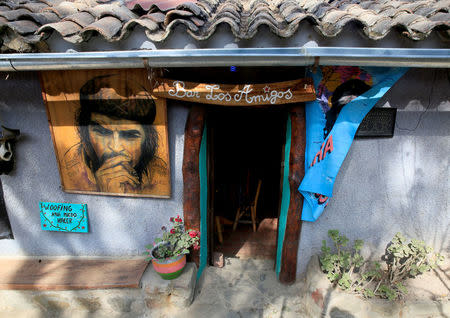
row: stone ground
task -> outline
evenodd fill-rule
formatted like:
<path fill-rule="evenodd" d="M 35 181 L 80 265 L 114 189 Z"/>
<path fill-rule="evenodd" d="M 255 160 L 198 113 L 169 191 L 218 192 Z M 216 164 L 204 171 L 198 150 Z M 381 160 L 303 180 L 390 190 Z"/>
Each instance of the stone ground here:
<path fill-rule="evenodd" d="M 190 263 L 180 278 L 172 281 L 162 281 L 150 266 L 142 279 L 142 288 L 134 289 L 85 290 L 73 291 L 0 291 L 0 317 L 29 318 L 60 317 L 113 318 L 118 317 L 167 318 L 202 318 L 267 317 L 334 318 L 376 318 L 380 317 L 413 318 L 450 318 L 450 303 L 448 270 L 443 271 L 444 288 L 436 295 L 432 297 L 427 292 L 412 295 L 409 299 L 393 303 L 382 300 L 364 300 L 353 295 L 346 294 L 332 289 L 326 278 L 320 270 L 317 258 L 312 258 L 305 278 L 290 286 L 281 285 L 277 280 L 272 261 L 260 260 L 243 260 L 226 258 L 224 268 L 207 267 L 199 282 L 195 286 L 196 268 Z M 430 277 L 424 279 L 418 286 L 426 287 Z"/>
<path fill-rule="evenodd" d="M 415 285 L 425 287 L 402 301 L 394 303 L 382 300 L 364 300 L 358 297 L 337 291 L 332 289 L 325 276 L 320 270 L 317 258 L 313 258 L 308 267 L 306 278 L 290 286 L 281 285 L 277 280 L 273 267 L 273 261 L 255 260 L 243 260 L 226 258 L 224 268 L 208 267 L 205 271 L 203 278 L 198 284 L 194 300 L 190 307 L 184 310 L 177 308 L 166 308 L 162 311 L 152 313 L 149 317 L 174 317 L 185 318 L 220 317 L 228 318 L 241 317 L 256 317 L 260 318 L 271 317 L 285 317 L 316 318 L 320 317 L 339 318 L 373 318 L 380 317 L 435 318 L 439 317 L 450 318 L 450 302 L 449 287 L 439 289 L 438 294 L 431 298 L 430 289 L 426 287 L 431 276 L 421 278 L 421 282 Z M 446 281 L 450 282 L 447 275 Z"/>
<path fill-rule="evenodd" d="M 263 260 L 241 260 L 234 258 L 226 258 L 224 268 L 207 267 L 197 287 L 195 298 L 190 307 L 185 310 L 174 309 L 158 313 L 162 317 L 177 317 L 181 318 L 194 317 L 288 317 L 302 317 L 300 310 L 300 297 L 305 284 L 301 282 L 288 286 L 283 285 L 278 282 L 275 274 L 273 261 Z"/>

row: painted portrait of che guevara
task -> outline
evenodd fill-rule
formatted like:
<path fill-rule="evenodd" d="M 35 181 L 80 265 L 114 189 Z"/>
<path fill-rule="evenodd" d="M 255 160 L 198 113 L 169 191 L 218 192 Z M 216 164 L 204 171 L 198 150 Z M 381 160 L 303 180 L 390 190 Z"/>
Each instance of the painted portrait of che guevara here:
<path fill-rule="evenodd" d="M 127 70 L 123 71 L 104 71 L 70 72 L 66 72 L 65 76 L 60 73 L 57 77 L 68 77 L 55 84 L 55 78 L 43 73 L 43 84 L 51 127 L 64 190 L 68 192 L 134 196 L 170 197 L 170 182 L 166 108 L 165 100 L 156 98 L 151 95 L 147 78 L 140 70 Z M 71 127 L 71 133 L 67 134 Z"/>

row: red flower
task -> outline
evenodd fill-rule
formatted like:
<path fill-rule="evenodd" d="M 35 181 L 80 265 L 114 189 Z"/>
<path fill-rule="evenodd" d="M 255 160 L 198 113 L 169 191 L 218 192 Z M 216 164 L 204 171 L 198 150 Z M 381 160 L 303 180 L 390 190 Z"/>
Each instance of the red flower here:
<path fill-rule="evenodd" d="M 171 229 L 170 232 L 171 234 L 175 234 L 176 233 L 175 229 Z"/>
<path fill-rule="evenodd" d="M 189 236 L 193 238 L 197 236 L 197 232 L 195 231 L 190 231 L 189 234 Z"/>
<path fill-rule="evenodd" d="M 182 221 L 182 219 L 178 216 L 179 217 L 175 218 L 175 222 L 177 222 L 181 223 Z"/>
<path fill-rule="evenodd" d="M 171 221 L 173 224 L 174 220 L 174 217 L 171 217 L 170 219 L 170 223 Z"/>
<path fill-rule="evenodd" d="M 193 246 L 194 250 L 199 250 L 200 248 L 198 243 L 195 243 Z"/>

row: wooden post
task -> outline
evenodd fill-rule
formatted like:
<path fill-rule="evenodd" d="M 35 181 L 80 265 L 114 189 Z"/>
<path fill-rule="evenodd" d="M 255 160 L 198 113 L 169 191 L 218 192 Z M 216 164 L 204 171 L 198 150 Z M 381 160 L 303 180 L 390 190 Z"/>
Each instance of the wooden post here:
<path fill-rule="evenodd" d="M 301 230 L 301 215 L 303 203 L 303 196 L 299 193 L 298 188 L 304 176 L 305 166 L 304 167 L 306 139 L 306 129 L 305 110 L 304 105 L 296 105 L 290 109 L 291 123 L 291 146 L 289 164 L 290 203 L 289 204 L 285 234 L 282 252 L 281 268 L 279 276 L 280 282 L 287 284 L 294 283 L 296 278 L 297 264 L 297 258 L 300 234 Z"/>
<path fill-rule="evenodd" d="M 199 162 L 199 156 L 200 148 L 205 121 L 205 111 L 204 107 L 195 105 L 191 107 L 187 120 L 185 130 L 185 136 L 183 162 L 182 173 L 183 171 L 183 204 L 184 220 L 186 228 L 200 231 L 200 185 Z M 192 251 L 191 256 L 191 260 L 195 262 L 199 267 L 199 251 Z"/>

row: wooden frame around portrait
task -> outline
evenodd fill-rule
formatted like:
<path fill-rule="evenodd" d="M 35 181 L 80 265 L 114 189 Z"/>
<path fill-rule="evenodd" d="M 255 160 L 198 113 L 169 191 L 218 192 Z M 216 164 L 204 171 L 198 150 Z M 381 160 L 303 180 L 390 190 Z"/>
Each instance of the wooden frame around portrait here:
<path fill-rule="evenodd" d="M 46 108 L 63 190 L 70 193 L 140 197 L 171 198 L 170 169 L 166 100 L 151 95 L 151 89 L 146 70 L 140 69 L 117 70 L 50 71 L 41 73 L 42 93 Z"/>

